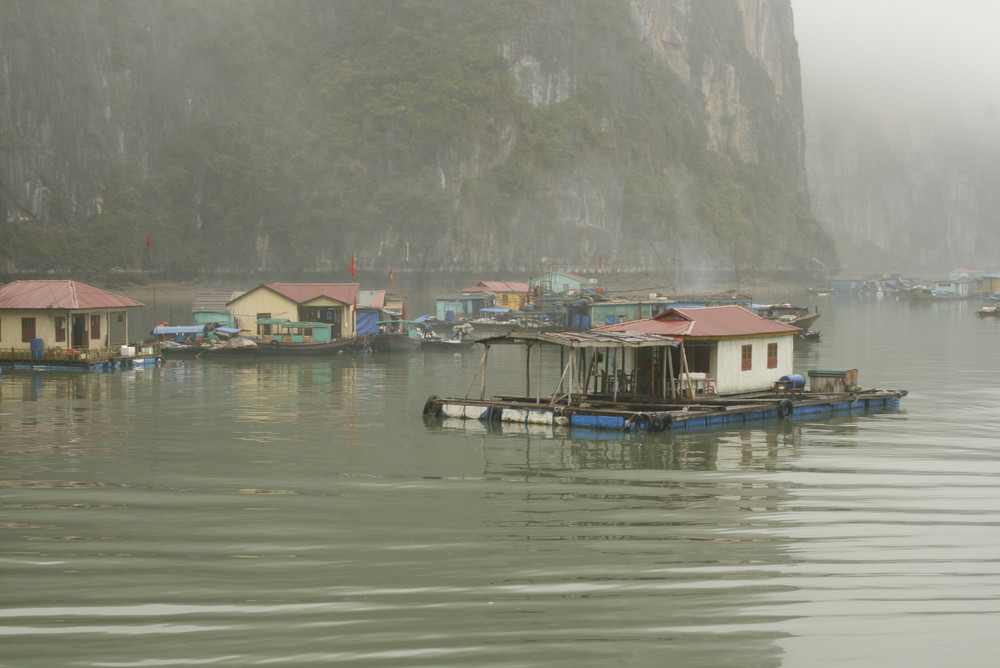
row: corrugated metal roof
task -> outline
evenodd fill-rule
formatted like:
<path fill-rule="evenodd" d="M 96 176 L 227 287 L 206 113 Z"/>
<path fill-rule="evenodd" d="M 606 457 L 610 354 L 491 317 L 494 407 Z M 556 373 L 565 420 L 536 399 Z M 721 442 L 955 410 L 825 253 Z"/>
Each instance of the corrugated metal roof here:
<path fill-rule="evenodd" d="M 726 305 L 722 306 L 687 308 L 673 308 L 649 318 L 596 328 L 594 331 L 605 332 L 633 332 L 657 334 L 668 336 L 716 338 L 761 335 L 788 335 L 797 333 L 801 330 L 794 326 L 764 318 L 738 305 Z"/>
<path fill-rule="evenodd" d="M 386 297 L 386 290 L 359 290 L 357 300 L 357 308 L 381 309 L 385 307 Z"/>
<path fill-rule="evenodd" d="M 127 308 L 145 306 L 141 303 L 85 284 L 70 280 L 23 280 L 12 282 L 0 288 L 0 309 L 59 309 L 68 310 L 102 308 Z"/>
<path fill-rule="evenodd" d="M 345 304 L 355 304 L 359 288 L 359 283 L 265 283 L 253 289 L 267 288 L 299 304 L 305 303 L 321 297 L 326 297 Z"/>
<path fill-rule="evenodd" d="M 192 312 L 197 313 L 201 312 L 226 313 L 229 311 L 228 304 L 243 294 L 245 291 L 219 290 L 210 290 L 208 291 L 201 291 L 197 293 L 193 302 Z"/>
<path fill-rule="evenodd" d="M 548 332 L 514 331 L 498 336 L 480 339 L 479 343 L 491 345 L 496 344 L 516 344 L 534 341 L 569 347 L 659 347 L 675 345 L 680 343 L 671 337 L 655 334 L 628 332 L 568 331 Z"/>

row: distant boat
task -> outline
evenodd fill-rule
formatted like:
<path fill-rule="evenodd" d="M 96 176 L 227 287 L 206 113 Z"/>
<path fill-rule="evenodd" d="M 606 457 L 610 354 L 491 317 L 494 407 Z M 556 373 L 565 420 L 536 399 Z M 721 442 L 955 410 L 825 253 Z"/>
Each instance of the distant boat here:
<path fill-rule="evenodd" d="M 798 327 L 807 333 L 815 322 L 821 315 L 818 311 L 810 312 L 809 308 L 783 303 L 785 304 L 754 305 L 753 310 L 759 315 L 768 319 L 792 325 Z"/>
<path fill-rule="evenodd" d="M 977 311 L 977 316 L 984 317 L 1000 317 L 1000 303 L 995 296 L 990 296 L 980 307 Z"/>

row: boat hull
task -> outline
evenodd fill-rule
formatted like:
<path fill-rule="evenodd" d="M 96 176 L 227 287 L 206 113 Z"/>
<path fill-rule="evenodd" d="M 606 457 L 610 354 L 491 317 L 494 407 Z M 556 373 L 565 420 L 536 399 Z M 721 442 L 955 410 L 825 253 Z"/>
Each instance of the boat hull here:
<path fill-rule="evenodd" d="M 404 334 L 391 333 L 391 334 L 376 334 L 371 345 L 374 352 L 387 353 L 397 353 L 414 352 L 420 349 L 421 339 L 408 336 Z"/>
<path fill-rule="evenodd" d="M 433 340 L 425 340 L 420 342 L 420 351 L 437 352 L 458 352 L 470 350 L 476 342 L 471 340 L 464 341 L 452 340 L 444 340 L 437 339 Z"/>
<path fill-rule="evenodd" d="M 258 345 L 254 350 L 256 355 L 263 356 L 286 355 L 326 355 L 335 354 L 347 351 L 354 343 L 354 339 L 338 339 L 338 340 L 315 342 L 304 342 L 272 341 Z"/>

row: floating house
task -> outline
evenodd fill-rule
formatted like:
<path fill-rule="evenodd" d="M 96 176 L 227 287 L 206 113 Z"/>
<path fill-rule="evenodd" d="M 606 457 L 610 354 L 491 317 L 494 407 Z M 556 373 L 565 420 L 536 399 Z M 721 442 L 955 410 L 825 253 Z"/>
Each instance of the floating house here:
<path fill-rule="evenodd" d="M 195 297 L 192 310 L 193 320 L 196 325 L 208 325 L 213 324 L 223 327 L 231 328 L 235 326 L 236 322 L 228 304 L 243 294 L 243 291 L 221 290 L 199 291 Z"/>
<path fill-rule="evenodd" d="M 589 279 L 579 275 L 567 272 L 552 272 L 542 276 L 530 279 L 527 284 L 537 293 L 555 295 L 565 295 L 582 292 L 588 290 L 592 291 L 596 289 L 597 279 Z"/>
<path fill-rule="evenodd" d="M 379 330 L 378 323 L 383 320 L 388 319 L 389 315 L 386 310 L 386 292 L 382 290 L 359 290 L 355 314 L 355 336 L 375 335 Z"/>
<path fill-rule="evenodd" d="M 506 308 L 512 310 L 519 310 L 523 306 L 530 303 L 530 287 L 525 282 L 509 281 L 482 281 L 477 284 L 461 290 L 463 300 L 472 299 L 474 308 L 473 313 L 477 315 L 484 308 Z"/>
<path fill-rule="evenodd" d="M 0 286 L 0 365 L 28 369 L 97 369 L 154 364 L 160 360 L 154 345 L 129 345 L 128 313 L 130 309 L 142 307 L 142 303 L 73 280 L 24 280 Z"/>
<path fill-rule="evenodd" d="M 987 293 L 995 293 L 1000 292 L 1000 274 L 995 273 L 982 276 L 981 279 L 981 289 Z"/>
<path fill-rule="evenodd" d="M 806 389 L 804 375 L 792 373 L 792 345 L 798 328 L 763 318 L 738 306 L 671 309 L 652 318 L 588 331 L 533 332 L 518 331 L 480 340 L 486 351 L 478 372 L 481 376 L 479 397 L 470 396 L 476 379 L 462 398 L 428 397 L 423 410 L 425 416 L 461 421 L 469 419 L 582 430 L 570 435 L 586 436 L 588 430 L 661 431 L 743 425 L 767 420 L 846 412 L 896 409 L 906 390 L 861 390 L 857 385 L 857 370 L 844 371 L 830 370 L 809 372 L 811 387 Z M 498 345 L 526 346 L 525 389 L 522 395 L 486 396 L 490 347 Z M 541 346 L 559 347 L 561 364 L 557 381 L 542 378 Z M 532 349 L 538 346 L 538 359 L 532 364 Z"/>
<path fill-rule="evenodd" d="M 531 301 L 531 288 L 527 283 L 502 281 L 482 281 L 475 285 L 462 289 L 458 297 L 438 297 L 435 301 L 435 316 L 437 320 L 450 323 L 459 320 L 469 320 L 484 317 L 493 318 L 500 314 L 504 314 L 519 310 Z"/>
<path fill-rule="evenodd" d="M 649 318 L 597 328 L 597 332 L 622 332 L 652 334 L 671 337 L 684 343 L 685 357 L 677 362 L 691 372 L 704 375 L 707 384 L 720 394 L 739 393 L 769 390 L 779 378 L 793 373 L 794 337 L 801 331 L 797 327 L 762 317 L 740 306 L 731 305 L 699 308 L 673 308 Z"/>
<path fill-rule="evenodd" d="M 355 305 L 358 299 L 359 287 L 358 283 L 266 283 L 258 286 L 230 301 L 228 306 L 235 320 L 234 327 L 251 331 L 263 340 L 268 340 L 272 337 L 273 323 L 260 322 L 270 320 L 329 325 L 329 336 L 334 340 L 355 338 Z"/>

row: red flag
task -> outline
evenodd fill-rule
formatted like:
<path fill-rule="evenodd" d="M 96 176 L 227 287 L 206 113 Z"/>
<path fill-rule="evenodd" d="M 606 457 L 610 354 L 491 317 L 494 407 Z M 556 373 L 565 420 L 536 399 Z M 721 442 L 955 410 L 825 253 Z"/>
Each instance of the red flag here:
<path fill-rule="evenodd" d="M 356 270 L 356 266 L 355 255 L 352 253 L 350 264 L 350 271 L 352 278 L 356 278 L 357 273 Z"/>
<path fill-rule="evenodd" d="M 603 267 L 604 262 L 603 261 L 603 255 L 599 255 L 598 261 L 598 265 L 599 267 Z"/>
<path fill-rule="evenodd" d="M 394 287 L 394 277 L 392 268 L 391 267 L 389 268 L 388 283 L 389 287 Z"/>
<path fill-rule="evenodd" d="M 152 237 L 151 239 L 151 234 L 147 233 L 146 242 L 147 247 L 152 248 L 153 246 Z"/>

